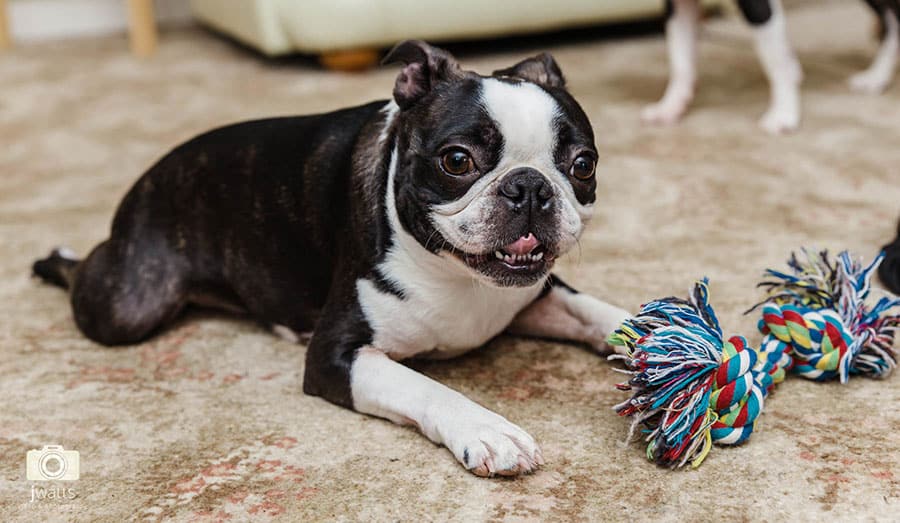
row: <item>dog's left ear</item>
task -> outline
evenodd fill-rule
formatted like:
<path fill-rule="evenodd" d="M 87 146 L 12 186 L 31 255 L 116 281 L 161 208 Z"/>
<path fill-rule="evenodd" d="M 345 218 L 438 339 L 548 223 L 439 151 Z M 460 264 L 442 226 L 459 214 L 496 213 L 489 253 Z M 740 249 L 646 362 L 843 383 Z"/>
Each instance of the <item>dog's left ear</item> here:
<path fill-rule="evenodd" d="M 524 60 L 509 68 L 498 70 L 493 72 L 493 76 L 502 76 L 518 78 L 548 87 L 556 87 L 561 88 L 565 87 L 565 79 L 555 59 L 548 53 L 542 53 L 538 55 Z"/>

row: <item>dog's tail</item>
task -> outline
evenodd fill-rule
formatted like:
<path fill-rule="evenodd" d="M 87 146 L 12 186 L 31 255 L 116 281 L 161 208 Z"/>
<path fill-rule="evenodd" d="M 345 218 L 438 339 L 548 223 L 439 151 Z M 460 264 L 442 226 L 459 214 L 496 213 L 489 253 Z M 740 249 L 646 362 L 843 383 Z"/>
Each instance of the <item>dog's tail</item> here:
<path fill-rule="evenodd" d="M 884 246 L 885 258 L 879 268 L 879 276 L 884 285 L 890 290 L 896 294 L 900 294 L 900 224 L 898 224 L 897 238 L 894 239 L 892 243 Z"/>
<path fill-rule="evenodd" d="M 48 257 L 35 261 L 32 267 L 33 274 L 39 277 L 46 282 L 60 287 L 64 289 L 69 289 L 73 280 L 75 270 L 80 262 L 72 251 L 66 248 L 57 248 L 52 251 Z"/>

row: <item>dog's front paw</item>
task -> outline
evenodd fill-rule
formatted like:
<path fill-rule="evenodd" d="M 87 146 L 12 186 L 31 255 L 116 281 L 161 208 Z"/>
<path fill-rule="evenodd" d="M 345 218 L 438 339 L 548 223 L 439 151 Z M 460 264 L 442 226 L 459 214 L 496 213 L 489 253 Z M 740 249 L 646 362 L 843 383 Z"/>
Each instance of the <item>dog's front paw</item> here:
<path fill-rule="evenodd" d="M 641 117 L 642 121 L 648 124 L 659 125 L 672 125 L 678 122 L 686 112 L 688 105 L 688 100 L 679 100 L 665 99 L 659 102 L 644 107 L 641 113 Z"/>
<path fill-rule="evenodd" d="M 866 94 L 880 94 L 886 90 L 891 81 L 891 77 L 878 70 L 867 70 L 852 76 L 848 81 L 850 88 L 854 91 Z"/>
<path fill-rule="evenodd" d="M 531 473 L 545 463 L 540 450 L 534 439 L 522 429 L 501 416 L 477 406 L 448 420 L 441 429 L 443 442 L 463 466 L 478 476 L 489 477 L 496 475 L 505 476 L 513 476 Z"/>
<path fill-rule="evenodd" d="M 622 353 L 626 348 L 613 345 L 608 342 L 609 335 L 612 332 L 605 329 L 596 329 L 596 330 L 590 342 L 591 347 L 599 356 L 607 356 L 614 353 Z"/>
<path fill-rule="evenodd" d="M 759 123 L 760 127 L 770 134 L 777 135 L 785 134 L 796 131 L 799 127 L 800 115 L 799 109 L 785 107 L 773 106 L 764 114 Z"/>
<path fill-rule="evenodd" d="M 579 319 L 584 329 L 584 336 L 582 340 L 590 345 L 596 353 L 604 356 L 616 352 L 622 352 L 624 348 L 611 345 L 607 342 L 609 335 L 614 332 L 628 319 L 633 316 L 627 311 L 618 307 L 601 301 L 587 294 L 579 294 L 572 297 L 568 305 L 569 311 Z"/>
<path fill-rule="evenodd" d="M 499 422 L 473 427 L 470 433 L 460 438 L 462 452 L 453 451 L 456 458 L 469 470 L 478 476 L 489 477 L 496 475 L 505 476 L 512 476 L 531 473 L 544 463 L 541 451 L 532 437 L 515 425 L 505 420 Z"/>

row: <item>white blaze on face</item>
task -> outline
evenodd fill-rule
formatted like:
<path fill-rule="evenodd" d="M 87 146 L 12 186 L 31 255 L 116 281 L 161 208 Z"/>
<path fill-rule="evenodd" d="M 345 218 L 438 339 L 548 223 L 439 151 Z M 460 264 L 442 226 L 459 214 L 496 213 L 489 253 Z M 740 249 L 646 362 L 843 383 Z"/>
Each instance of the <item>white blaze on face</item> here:
<path fill-rule="evenodd" d="M 554 122 L 560 115 L 560 109 L 556 101 L 545 91 L 536 85 L 524 82 L 513 83 L 492 79 L 484 79 L 482 90 L 482 103 L 498 126 L 504 141 L 503 161 L 518 162 L 555 169 L 553 165 L 553 154 L 557 143 L 556 130 Z"/>
<path fill-rule="evenodd" d="M 438 231 L 459 250 L 479 255 L 496 247 L 492 242 L 494 229 L 501 226 L 491 214 L 496 204 L 498 187 L 505 175 L 518 167 L 531 167 L 542 173 L 553 188 L 555 197 L 558 201 L 556 218 L 559 230 L 561 251 L 565 251 L 574 244 L 592 213 L 592 205 L 580 205 L 565 173 L 560 172 L 554 161 L 558 133 L 555 121 L 561 116 L 561 108 L 554 98 L 543 89 L 532 83 L 504 81 L 486 77 L 482 82 L 481 103 L 497 126 L 503 140 L 503 149 L 499 164 L 491 171 L 485 174 L 458 200 L 433 207 L 433 220 Z"/>

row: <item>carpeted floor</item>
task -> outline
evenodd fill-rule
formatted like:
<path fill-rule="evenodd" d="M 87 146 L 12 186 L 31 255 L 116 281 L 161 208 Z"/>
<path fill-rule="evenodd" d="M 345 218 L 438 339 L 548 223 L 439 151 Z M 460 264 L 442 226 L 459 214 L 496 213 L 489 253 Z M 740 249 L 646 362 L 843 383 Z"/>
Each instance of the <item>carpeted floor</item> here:
<path fill-rule="evenodd" d="M 0 60 L 0 521 L 170 519 L 178 521 L 249 520 L 607 520 L 896 520 L 900 514 L 900 375 L 883 382 L 855 379 L 845 386 L 791 379 L 774 394 L 749 445 L 715 450 L 699 470 L 672 472 L 645 461 L 641 444 L 622 445 L 628 424 L 609 408 L 623 397 L 612 386 L 622 378 L 609 363 L 575 347 L 503 336 L 477 352 L 454 361 L 414 365 L 521 425 L 538 438 L 548 465 L 532 476 L 511 480 L 476 478 L 414 431 L 343 410 L 300 392 L 304 347 L 279 340 L 246 320 L 196 314 L 152 341 L 132 348 L 104 349 L 79 336 L 63 293 L 28 278 L 30 262 L 61 242 L 83 254 L 105 237 L 115 205 L 136 177 L 169 147 L 213 126 L 240 119 L 327 110 L 389 95 L 396 70 L 389 68 L 362 75 L 330 74 L 295 59 L 269 63 L 196 29 L 165 33 L 159 55 L 145 64 L 132 60 L 121 37 L 20 47 Z M 780 265 L 790 250 L 805 244 L 852 250 L 869 258 L 892 236 L 900 209 L 900 84 L 879 98 L 852 94 L 843 83 L 850 73 L 867 66 L 875 50 L 870 17 L 860 2 L 791 2 L 791 32 L 806 70 L 803 130 L 794 136 L 773 139 L 755 127 L 767 101 L 767 88 L 744 27 L 731 19 L 711 23 L 702 46 L 701 88 L 695 109 L 678 128 L 652 129 L 638 124 L 639 108 L 660 94 L 666 78 L 664 41 L 656 36 L 617 41 L 560 42 L 551 47 L 596 127 L 602 156 L 597 217 L 576 252 L 557 268 L 569 282 L 630 309 L 653 297 L 683 293 L 697 276 L 711 277 L 713 298 L 726 329 L 758 341 L 753 319 L 740 313 L 760 297 L 754 286 L 763 267 Z M 25 452 L 54 442 L 81 452 L 81 480 L 68 485 L 75 499 L 31 501 L 33 483 L 25 481 Z M 463 63 L 481 72 L 512 63 L 527 51 L 463 55 Z"/>

